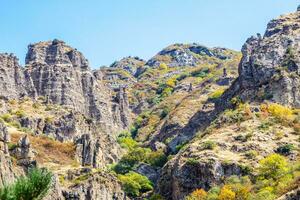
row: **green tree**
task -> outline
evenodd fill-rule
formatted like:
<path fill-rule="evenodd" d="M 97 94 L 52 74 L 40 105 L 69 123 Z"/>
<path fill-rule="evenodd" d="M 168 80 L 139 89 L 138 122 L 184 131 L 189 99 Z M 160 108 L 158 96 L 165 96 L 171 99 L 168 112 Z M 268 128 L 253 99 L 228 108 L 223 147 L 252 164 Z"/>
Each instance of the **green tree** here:
<path fill-rule="evenodd" d="M 140 195 L 140 193 L 143 193 L 153 189 L 153 187 L 151 181 L 146 177 L 137 173 L 133 172 L 130 172 L 124 175 L 119 175 L 118 177 L 121 182 L 125 192 L 130 196 L 132 197 L 136 197 Z"/>
<path fill-rule="evenodd" d="M 285 157 L 282 156 L 278 154 L 273 154 L 259 161 L 259 175 L 261 178 L 268 179 L 272 179 L 275 181 L 277 181 L 284 176 L 289 172 L 289 167 Z"/>

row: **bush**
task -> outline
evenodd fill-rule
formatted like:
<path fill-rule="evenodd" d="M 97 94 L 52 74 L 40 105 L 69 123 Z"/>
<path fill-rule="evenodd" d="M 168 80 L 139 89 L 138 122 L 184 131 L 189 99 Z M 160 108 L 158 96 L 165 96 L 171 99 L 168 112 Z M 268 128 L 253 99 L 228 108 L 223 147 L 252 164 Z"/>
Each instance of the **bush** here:
<path fill-rule="evenodd" d="M 185 198 L 185 200 L 206 200 L 207 194 L 207 192 L 205 190 L 201 189 L 197 189 L 194 191 Z"/>
<path fill-rule="evenodd" d="M 35 109 L 39 109 L 41 105 L 39 104 L 41 103 L 36 102 L 32 104 L 32 107 Z"/>
<path fill-rule="evenodd" d="M 219 89 L 213 92 L 209 97 L 211 99 L 217 99 L 222 96 L 223 92 L 224 94 L 225 89 L 221 88 L 222 89 Z"/>
<path fill-rule="evenodd" d="M 12 121 L 12 116 L 11 115 L 7 113 L 8 114 L 3 114 L 1 117 L 4 121 L 8 123 Z"/>
<path fill-rule="evenodd" d="M 136 147 L 137 147 L 137 142 L 133 139 L 130 137 L 125 137 L 119 136 L 117 142 L 118 140 L 118 142 L 121 146 L 121 147 L 131 150 Z"/>
<path fill-rule="evenodd" d="M 4 188 L 0 189 L 0 199 L 3 200 L 26 200 L 41 199 L 43 198 L 50 187 L 52 178 L 52 173 L 48 171 L 45 169 L 31 169 L 28 174 L 27 176 L 23 176 L 18 178 L 16 182 L 13 185 L 9 186 L 5 186 Z"/>
<path fill-rule="evenodd" d="M 138 147 L 134 149 L 133 149 L 123 156 L 119 162 L 113 169 L 116 173 L 120 174 L 124 174 L 127 173 L 132 170 L 134 166 L 138 164 L 140 162 L 145 160 L 147 153 L 151 151 L 152 150 L 144 148 Z"/>
<path fill-rule="evenodd" d="M 261 106 L 261 110 L 265 110 L 273 116 L 282 121 L 289 121 L 293 119 L 293 110 L 287 107 L 283 106 L 279 104 L 273 103 L 274 104 L 263 105 Z"/>
<path fill-rule="evenodd" d="M 130 172 L 124 175 L 119 175 L 118 177 L 122 184 L 124 190 L 128 195 L 132 197 L 136 197 L 140 195 L 140 193 L 143 193 L 152 190 L 153 188 L 151 181 L 146 177 L 134 172 Z"/>
<path fill-rule="evenodd" d="M 218 187 L 213 187 L 208 191 L 207 195 L 206 200 L 218 200 L 218 197 L 220 192 L 220 188 Z"/>
<path fill-rule="evenodd" d="M 164 152 L 160 150 L 160 151 L 149 152 L 147 156 L 146 155 L 146 160 L 144 161 L 152 166 L 157 167 L 163 167 L 164 165 L 167 161 L 167 157 L 164 153 Z"/>
<path fill-rule="evenodd" d="M 166 86 L 173 88 L 176 86 L 176 78 L 171 78 L 166 81 Z"/>
<path fill-rule="evenodd" d="M 161 96 L 163 97 L 167 97 L 171 95 L 173 91 L 173 88 L 169 87 L 167 87 L 163 89 Z"/>
<path fill-rule="evenodd" d="M 260 191 L 256 194 L 254 195 L 249 199 L 254 200 L 274 200 L 276 198 L 276 194 L 275 196 L 271 191 L 267 189 L 264 189 Z"/>
<path fill-rule="evenodd" d="M 273 154 L 259 161 L 259 176 L 265 179 L 272 179 L 276 182 L 277 181 L 288 173 L 289 171 L 288 163 L 284 157 L 278 154 Z"/>
<path fill-rule="evenodd" d="M 206 141 L 202 144 L 202 148 L 205 149 L 213 150 L 216 146 L 216 143 L 213 141 Z"/>
<path fill-rule="evenodd" d="M 164 71 L 168 69 L 168 66 L 164 63 L 160 63 L 159 69 Z"/>
<path fill-rule="evenodd" d="M 193 71 L 192 73 L 191 71 L 191 75 L 194 77 L 198 77 L 203 78 L 207 76 L 209 72 L 209 69 L 208 68 L 204 68 L 202 69 Z"/>
<path fill-rule="evenodd" d="M 257 157 L 258 156 L 258 152 L 254 150 L 251 150 L 247 152 L 246 151 L 245 155 L 247 158 L 252 159 Z"/>
<path fill-rule="evenodd" d="M 238 176 L 230 176 L 226 181 L 226 183 L 231 189 L 235 194 L 235 199 L 238 200 L 248 200 L 250 196 L 251 186 L 251 182 L 249 178 L 247 176 L 239 178 Z"/>
<path fill-rule="evenodd" d="M 25 117 L 26 115 L 24 111 L 25 110 L 17 110 L 15 113 L 15 115 L 19 118 Z"/>
<path fill-rule="evenodd" d="M 220 192 L 218 199 L 221 200 L 235 200 L 235 198 L 236 194 L 232 191 L 230 186 L 226 185 L 224 185 Z"/>
<path fill-rule="evenodd" d="M 162 111 L 160 115 L 161 120 L 162 119 L 166 117 L 169 113 L 170 112 L 170 108 L 166 106 L 165 106 Z"/>
<path fill-rule="evenodd" d="M 21 124 L 17 121 L 14 121 L 7 123 L 11 126 L 15 127 L 19 129 L 21 128 Z"/>
<path fill-rule="evenodd" d="M 277 153 L 284 155 L 289 155 L 295 148 L 293 144 L 286 144 L 277 148 L 276 153 Z"/>
<path fill-rule="evenodd" d="M 45 122 L 46 124 L 50 124 L 55 120 L 53 118 L 48 116 L 48 117 L 45 118 Z"/>

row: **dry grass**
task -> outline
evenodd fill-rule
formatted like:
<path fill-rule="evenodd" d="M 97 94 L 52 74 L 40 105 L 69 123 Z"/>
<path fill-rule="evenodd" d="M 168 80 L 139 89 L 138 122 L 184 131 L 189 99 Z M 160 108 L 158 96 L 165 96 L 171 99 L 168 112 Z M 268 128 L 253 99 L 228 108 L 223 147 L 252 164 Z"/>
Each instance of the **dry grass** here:
<path fill-rule="evenodd" d="M 28 135 L 32 147 L 36 153 L 36 159 L 39 164 L 46 167 L 50 167 L 67 166 L 69 165 L 72 166 L 76 163 L 75 158 L 75 148 L 74 144 L 70 143 L 62 143 L 45 136 L 36 136 Z M 13 133 L 11 133 L 11 137 L 12 143 L 17 143 L 21 137 L 25 135 L 25 134 L 21 132 L 16 131 Z"/>

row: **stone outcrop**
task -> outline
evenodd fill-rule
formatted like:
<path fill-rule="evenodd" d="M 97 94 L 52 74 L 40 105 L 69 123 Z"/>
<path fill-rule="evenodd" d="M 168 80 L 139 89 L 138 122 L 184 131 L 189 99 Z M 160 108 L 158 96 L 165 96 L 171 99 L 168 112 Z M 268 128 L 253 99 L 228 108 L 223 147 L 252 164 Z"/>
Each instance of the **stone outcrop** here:
<path fill-rule="evenodd" d="M 18 62 L 18 60 L 14 55 L 10 54 L 0 54 L 0 95 L 1 97 L 6 99 L 17 98 L 27 95 L 26 87 L 27 83 L 25 85 L 25 79 L 23 71 Z"/>
<path fill-rule="evenodd" d="M 92 134 L 85 134 L 81 136 L 76 140 L 75 139 L 77 160 L 81 163 L 82 166 L 91 166 L 95 168 L 103 168 L 107 166 L 108 164 L 112 164 L 118 161 L 122 154 L 123 153 L 120 147 L 117 143 L 115 139 L 110 136 L 106 134 L 104 134 L 100 136 L 96 136 Z"/>
<path fill-rule="evenodd" d="M 116 132 L 114 131 L 126 128 L 119 117 L 116 120 L 112 108 L 119 106 L 111 102 L 111 91 L 107 88 L 95 77 L 90 68 L 88 62 L 80 52 L 70 47 L 63 42 L 58 40 L 54 40 L 49 42 L 41 42 L 33 45 L 29 45 L 26 60 L 26 67 L 25 74 L 31 78 L 35 88 L 37 96 L 42 96 L 46 98 L 46 102 L 68 106 L 74 110 L 84 114 L 98 122 L 102 125 L 104 130 Z"/>
<path fill-rule="evenodd" d="M 57 176 L 53 175 L 51 185 L 48 191 L 42 199 L 43 200 L 64 200 L 64 198 L 62 194 L 61 186 L 59 185 L 59 181 Z"/>
<path fill-rule="evenodd" d="M 131 56 L 123 58 L 119 61 L 114 62 L 112 65 L 109 66 L 112 68 L 116 68 L 123 69 L 128 72 L 135 77 L 138 77 L 141 72 L 144 65 L 145 65 L 145 61 L 144 60 L 139 58 L 140 57 L 129 57 Z"/>
<path fill-rule="evenodd" d="M 156 183 L 158 179 L 160 174 L 159 175 L 159 170 L 157 168 L 153 167 L 150 165 L 148 164 L 142 163 L 137 166 L 135 171 L 140 174 L 145 176 L 155 184 L 156 184 Z"/>
<path fill-rule="evenodd" d="M 239 96 L 243 100 L 257 101 L 264 100 L 268 100 L 292 107 L 300 107 L 300 92 L 299 88 L 300 80 L 299 76 L 300 72 L 299 65 L 300 67 L 299 53 L 300 49 L 299 45 L 300 39 L 300 12 L 299 12 L 281 16 L 280 18 L 273 20 L 268 24 L 267 29 L 263 37 L 259 34 L 248 39 L 242 49 L 243 56 L 239 68 L 239 77 L 231 87 L 224 95 L 225 99 L 223 102 L 235 96 Z"/>
<path fill-rule="evenodd" d="M 242 175 L 242 170 L 238 163 L 226 163 L 220 158 L 216 155 L 210 153 L 206 153 L 202 154 L 199 158 L 191 158 L 191 162 L 187 162 L 184 158 L 189 157 L 188 153 L 196 154 L 195 152 L 191 152 L 187 151 L 176 158 L 171 160 L 163 169 L 159 181 L 157 185 L 159 193 L 166 197 L 167 199 L 178 200 L 182 199 L 191 192 L 198 188 L 202 188 L 208 190 L 213 186 L 222 184 L 224 180 L 224 177 L 228 177 L 232 175 Z M 196 160 L 192 163 L 192 159 Z"/>
<path fill-rule="evenodd" d="M 300 11 L 283 16 L 270 22 L 263 37 L 259 35 L 249 38 L 242 49 L 243 57 L 239 66 L 239 76 L 218 100 L 212 103 L 216 104 L 210 109 L 202 109 L 191 118 L 189 122 L 183 129 L 179 130 L 178 136 L 171 141 L 178 145 L 179 141 L 187 141 L 187 138 L 192 138 L 197 131 L 204 131 L 225 109 L 233 107 L 232 99 L 236 98 L 242 101 L 255 102 L 271 101 L 295 108 L 300 108 L 300 92 L 299 88 L 300 78 L 300 62 L 299 58 L 300 46 Z M 224 159 L 221 152 L 214 154 L 208 154 L 204 150 L 196 151 L 199 146 L 194 146 L 190 143 L 188 149 L 181 152 L 173 159 L 166 164 L 162 170 L 160 179 L 158 183 L 158 191 L 167 198 L 175 200 L 183 199 L 185 195 L 198 188 L 203 188 L 207 190 L 215 184 L 217 185 L 223 182 L 222 178 L 232 175 L 240 175 L 244 173 L 241 167 L 242 161 L 227 163 Z M 234 158 L 237 154 L 235 147 L 232 147 L 235 152 L 230 158 Z M 263 139 L 259 136 L 257 143 L 262 143 Z M 201 134 L 197 140 L 201 140 Z M 272 149 L 269 153 L 275 152 Z M 245 143 L 242 148 L 246 148 Z M 224 146 L 220 147 L 224 150 Z"/>
<path fill-rule="evenodd" d="M 188 66 L 195 66 L 202 63 L 202 61 L 201 57 L 203 56 L 214 57 L 222 60 L 229 59 L 231 58 L 230 54 L 226 54 L 226 49 L 222 48 L 208 48 L 204 46 L 194 43 L 192 44 L 175 44 L 168 47 L 159 52 L 159 53 L 148 61 L 147 61 L 146 65 L 153 67 L 154 66 L 156 67 L 163 63 L 167 64 L 169 67 Z"/>
<path fill-rule="evenodd" d="M 11 150 L 11 155 L 17 159 L 17 164 L 22 167 L 23 167 L 25 171 L 29 168 L 36 167 L 37 165 L 35 158 L 34 150 L 31 147 L 30 140 L 29 142 L 29 138 L 26 134 L 24 137 L 21 137 L 16 147 Z"/>
<path fill-rule="evenodd" d="M 66 200 L 96 200 L 94 199 L 101 200 L 107 200 L 111 199 L 118 200 L 124 200 L 128 199 L 125 194 L 123 190 L 122 191 L 121 186 L 117 179 L 113 176 L 107 173 L 106 173 L 98 172 L 100 173 L 95 173 L 86 180 L 81 183 L 75 185 L 71 187 L 67 190 L 63 191 L 63 195 Z"/>
<path fill-rule="evenodd" d="M 6 54 L 0 54 L 0 85 L 1 89 L 0 96 L 6 99 L 16 99 L 27 96 L 35 99 L 39 96 L 44 97 L 47 103 L 58 104 L 68 107 L 74 111 L 84 114 L 87 118 L 91 118 L 102 127 L 103 131 L 115 133 L 127 128 L 128 123 L 125 115 L 119 116 L 118 114 L 122 113 L 127 104 L 119 104 L 113 101 L 114 93 L 99 80 L 100 75 L 96 76 L 90 68 L 88 62 L 80 52 L 62 42 L 64 41 L 54 40 L 47 42 L 40 42 L 35 44 L 29 45 L 26 60 L 26 67 L 23 68 L 18 64 L 18 60 L 15 56 Z"/>
<path fill-rule="evenodd" d="M 15 177 L 15 174 L 11 159 L 9 155 L 7 144 L 9 141 L 9 137 L 6 126 L 4 124 L 0 123 L 0 187 L 6 184 L 8 184 L 14 181 Z"/>

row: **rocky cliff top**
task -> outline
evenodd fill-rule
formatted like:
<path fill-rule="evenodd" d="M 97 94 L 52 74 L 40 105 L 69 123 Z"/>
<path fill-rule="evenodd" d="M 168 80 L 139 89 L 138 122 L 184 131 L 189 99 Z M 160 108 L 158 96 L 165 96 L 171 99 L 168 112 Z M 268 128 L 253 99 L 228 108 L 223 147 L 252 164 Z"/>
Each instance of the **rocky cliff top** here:
<path fill-rule="evenodd" d="M 28 52 L 26 56 L 26 65 L 35 64 L 60 65 L 69 65 L 74 67 L 75 68 L 88 69 L 89 65 L 87 60 L 82 54 L 82 53 L 73 48 L 69 46 L 64 42 L 56 39 L 52 40 L 54 41 L 41 42 L 34 44 L 30 44 L 28 47 Z"/>
<path fill-rule="evenodd" d="M 138 76 L 139 74 L 140 69 L 139 68 L 143 67 L 145 65 L 145 61 L 142 59 L 138 57 L 132 57 L 130 56 L 128 57 L 123 58 L 119 61 L 117 61 L 110 65 L 111 68 L 116 68 L 123 69 L 130 73 L 130 74 L 134 76 Z"/>
<path fill-rule="evenodd" d="M 300 49 L 299 44 L 300 38 L 299 34 L 300 22 L 300 12 L 296 12 L 291 14 L 281 16 L 277 19 L 272 20 L 268 25 L 264 37 L 260 35 L 250 37 L 243 46 L 242 50 L 243 56 L 239 68 L 239 77 L 237 82 L 233 85 L 229 91 L 235 93 L 237 88 L 240 98 L 245 100 L 247 99 L 258 100 L 258 98 L 251 98 L 258 95 L 253 95 L 253 91 L 257 91 L 260 90 L 264 95 L 269 100 L 295 107 L 300 107 L 298 84 L 299 86 L 300 62 L 299 57 Z"/>
<path fill-rule="evenodd" d="M 164 63 L 171 67 L 178 66 L 195 66 L 199 64 L 204 60 L 205 60 L 204 56 L 213 57 L 218 59 L 225 60 L 231 58 L 232 58 L 232 51 L 224 48 L 209 48 L 199 44 L 195 43 L 192 44 L 174 44 L 167 47 L 161 51 L 155 56 L 148 61 L 147 61 L 146 65 L 153 66 L 158 66 L 162 63 Z"/>

